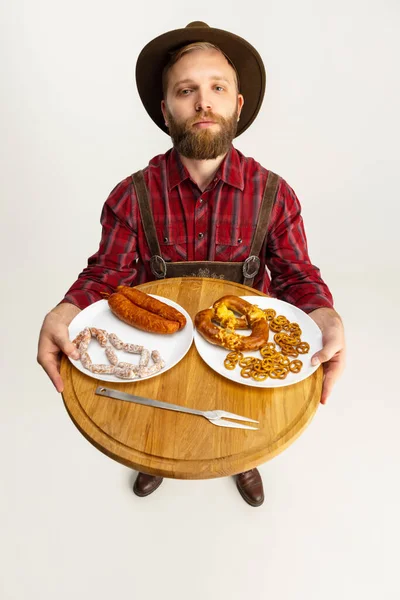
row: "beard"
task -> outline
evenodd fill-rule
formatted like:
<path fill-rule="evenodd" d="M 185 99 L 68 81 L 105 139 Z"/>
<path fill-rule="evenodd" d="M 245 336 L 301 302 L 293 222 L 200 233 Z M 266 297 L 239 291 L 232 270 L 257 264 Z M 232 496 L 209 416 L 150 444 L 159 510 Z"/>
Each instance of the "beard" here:
<path fill-rule="evenodd" d="M 174 147 L 182 155 L 190 159 L 201 160 L 210 160 L 227 153 L 236 134 L 238 123 L 238 106 L 231 117 L 225 118 L 215 114 L 210 111 L 206 112 L 202 111 L 198 113 L 195 117 L 188 119 L 184 122 L 180 123 L 174 119 L 167 108 L 167 112 L 169 133 L 172 139 Z M 211 128 L 199 129 L 192 126 L 196 123 L 205 119 L 209 119 L 219 124 L 219 131 L 212 131 Z"/>

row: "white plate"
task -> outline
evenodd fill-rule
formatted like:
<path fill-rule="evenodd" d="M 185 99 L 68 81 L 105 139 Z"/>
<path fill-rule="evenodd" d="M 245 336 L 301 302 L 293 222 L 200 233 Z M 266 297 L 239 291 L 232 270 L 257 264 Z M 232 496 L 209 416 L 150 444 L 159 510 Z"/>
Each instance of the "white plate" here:
<path fill-rule="evenodd" d="M 86 327 L 94 327 L 103 329 L 110 333 L 114 333 L 124 342 L 142 345 L 149 350 L 158 350 L 166 365 L 161 371 L 147 377 L 131 379 L 122 379 L 110 374 L 95 374 L 84 368 L 80 360 L 74 360 L 70 358 L 71 363 L 83 373 L 98 380 L 121 383 L 132 381 L 138 382 L 164 373 L 178 363 L 186 355 L 193 341 L 193 323 L 188 313 L 178 304 L 170 299 L 151 294 L 151 296 L 175 308 L 186 316 L 187 322 L 184 328 L 173 334 L 154 334 L 137 329 L 125 323 L 116 317 L 109 308 L 107 300 L 101 300 L 92 304 L 78 314 L 69 325 L 69 333 L 71 341 Z M 87 350 L 93 363 L 110 364 L 103 349 L 93 337 Z M 131 354 L 114 349 L 121 361 L 130 362 L 138 365 L 140 355 Z"/>
<path fill-rule="evenodd" d="M 226 369 L 224 363 L 228 350 L 219 346 L 214 345 L 208 342 L 195 330 L 194 339 L 197 350 L 204 361 L 216 372 L 230 380 L 245 385 L 267 388 L 288 386 L 303 380 L 310 376 L 319 366 L 311 366 L 311 357 L 322 348 L 322 334 L 316 323 L 302 310 L 286 302 L 273 298 L 258 296 L 241 296 L 247 301 L 258 306 L 263 309 L 268 308 L 274 309 L 278 315 L 283 315 L 293 322 L 298 323 L 302 331 L 301 340 L 309 343 L 310 347 L 309 353 L 297 356 L 303 363 L 300 373 L 289 373 L 284 380 L 267 378 L 264 382 L 257 382 L 250 378 L 243 378 L 240 374 L 240 370 L 238 366 L 233 370 Z M 261 358 L 260 351 L 244 352 L 244 356 L 254 356 Z M 251 330 L 242 330 L 237 334 L 249 335 Z M 273 341 L 273 332 L 270 332 L 269 341 Z"/>

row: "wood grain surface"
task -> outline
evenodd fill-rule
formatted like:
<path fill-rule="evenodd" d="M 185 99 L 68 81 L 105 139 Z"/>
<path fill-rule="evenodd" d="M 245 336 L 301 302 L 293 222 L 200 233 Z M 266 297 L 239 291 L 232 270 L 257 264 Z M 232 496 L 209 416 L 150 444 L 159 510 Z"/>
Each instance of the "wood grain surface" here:
<path fill-rule="evenodd" d="M 199 357 L 194 342 L 188 353 L 176 366 L 161 375 L 147 380 L 125 383 L 105 383 L 109 387 L 134 394 L 202 410 L 222 409 L 258 420 L 260 429 L 255 431 L 216 427 L 202 417 L 144 406 L 95 395 L 99 381 L 81 373 L 64 355 L 61 366 L 61 374 L 65 384 L 63 399 L 69 415 L 82 434 L 96 447 L 110 457 L 136 470 L 165 477 L 185 479 L 204 479 L 232 475 L 255 467 L 267 461 L 288 447 L 304 430 L 317 410 L 321 395 L 323 374 L 322 367 L 305 380 L 290 386 L 275 388 L 256 388 L 231 382 L 214 371 Z M 249 295 L 265 295 L 252 288 L 224 280 L 201 278 L 176 278 L 155 281 L 137 286 L 143 291 L 168 298 L 180 304 L 193 317 L 200 310 L 209 306 L 224 294 Z"/>

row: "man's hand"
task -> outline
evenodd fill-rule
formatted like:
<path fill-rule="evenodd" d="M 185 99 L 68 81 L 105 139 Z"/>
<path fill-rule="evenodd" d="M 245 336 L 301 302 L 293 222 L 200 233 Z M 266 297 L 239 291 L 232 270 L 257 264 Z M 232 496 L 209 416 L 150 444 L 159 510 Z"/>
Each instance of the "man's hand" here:
<path fill-rule="evenodd" d="M 41 329 L 38 346 L 37 361 L 44 369 L 54 385 L 58 392 L 62 392 L 64 388 L 63 382 L 60 373 L 61 354 L 63 353 L 74 358 L 79 358 L 79 354 L 74 344 L 69 340 L 68 326 L 73 319 L 81 310 L 74 305 L 69 303 L 62 303 L 49 312 L 45 318 Z"/>
<path fill-rule="evenodd" d="M 324 374 L 324 379 L 321 399 L 321 403 L 325 404 L 332 390 L 334 384 L 343 371 L 345 364 L 345 343 L 344 330 L 341 318 L 334 309 L 326 308 L 320 308 L 309 313 L 309 315 L 316 323 L 322 331 L 322 336 L 323 348 L 312 357 L 311 362 L 312 366 L 323 362 Z"/>

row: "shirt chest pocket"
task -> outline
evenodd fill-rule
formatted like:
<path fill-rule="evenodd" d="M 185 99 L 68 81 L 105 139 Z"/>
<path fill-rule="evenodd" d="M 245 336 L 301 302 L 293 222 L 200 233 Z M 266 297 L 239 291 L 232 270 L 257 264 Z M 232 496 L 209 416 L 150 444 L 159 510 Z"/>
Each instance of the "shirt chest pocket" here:
<path fill-rule="evenodd" d="M 162 224 L 155 223 L 156 228 L 157 238 L 159 243 L 162 256 L 166 262 L 178 262 L 187 260 L 187 239 L 184 226 L 182 225 L 171 225 L 168 229 Z"/>
<path fill-rule="evenodd" d="M 219 261 L 230 261 L 235 262 L 245 260 L 249 254 L 249 252 L 253 235 L 253 230 L 251 226 L 242 226 L 244 225 L 233 226 L 230 224 L 222 224 L 216 226 L 216 249 L 215 258 Z"/>

